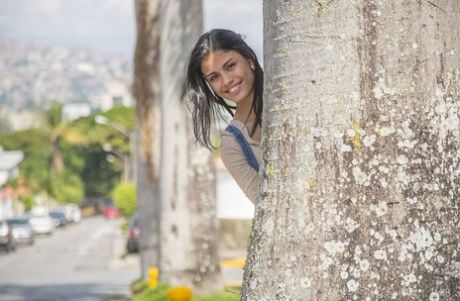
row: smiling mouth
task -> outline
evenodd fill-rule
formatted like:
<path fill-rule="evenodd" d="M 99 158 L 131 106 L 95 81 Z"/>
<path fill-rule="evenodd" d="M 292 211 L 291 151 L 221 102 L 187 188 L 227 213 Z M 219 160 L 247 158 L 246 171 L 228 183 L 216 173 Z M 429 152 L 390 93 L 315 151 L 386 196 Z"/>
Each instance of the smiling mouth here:
<path fill-rule="evenodd" d="M 241 86 L 241 82 L 239 82 L 239 83 L 231 87 L 227 92 L 228 93 L 233 94 L 239 91 L 239 90 Z"/>

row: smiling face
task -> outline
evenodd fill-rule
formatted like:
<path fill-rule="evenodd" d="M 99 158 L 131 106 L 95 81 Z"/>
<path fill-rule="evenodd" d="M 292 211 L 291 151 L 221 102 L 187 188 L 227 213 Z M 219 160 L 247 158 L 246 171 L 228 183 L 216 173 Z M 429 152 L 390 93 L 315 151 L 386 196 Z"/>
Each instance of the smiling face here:
<path fill-rule="evenodd" d="M 201 71 L 205 79 L 212 88 L 214 92 L 222 98 L 229 99 L 235 102 L 238 106 L 244 104 L 252 104 L 254 93 L 254 73 L 251 68 L 250 61 L 241 55 L 237 51 L 231 50 L 227 51 L 219 50 L 215 50 L 205 57 L 201 63 Z"/>

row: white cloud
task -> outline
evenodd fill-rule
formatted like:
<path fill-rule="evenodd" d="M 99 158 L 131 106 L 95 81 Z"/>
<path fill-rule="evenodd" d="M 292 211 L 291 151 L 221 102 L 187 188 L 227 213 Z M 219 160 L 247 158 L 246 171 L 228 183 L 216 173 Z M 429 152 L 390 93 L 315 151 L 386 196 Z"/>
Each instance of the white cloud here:
<path fill-rule="evenodd" d="M 134 1 L 118 0 L 102 0 L 101 3 L 104 10 L 112 11 L 116 11 L 117 13 L 121 13 L 122 15 L 126 15 L 130 17 L 132 17 L 132 12 L 134 8 Z"/>
<path fill-rule="evenodd" d="M 54 15 L 58 12 L 62 5 L 62 2 L 59 0 L 41 0 L 39 1 L 35 1 L 33 2 L 35 5 L 38 11 L 50 16 Z"/>
<path fill-rule="evenodd" d="M 204 20 L 205 30 L 209 30 L 215 28 L 223 28 L 232 30 L 246 36 L 246 41 L 256 52 L 260 59 L 262 55 L 263 33 L 262 0 L 235 0 L 230 2 L 227 0 L 203 0 L 204 10 Z"/>

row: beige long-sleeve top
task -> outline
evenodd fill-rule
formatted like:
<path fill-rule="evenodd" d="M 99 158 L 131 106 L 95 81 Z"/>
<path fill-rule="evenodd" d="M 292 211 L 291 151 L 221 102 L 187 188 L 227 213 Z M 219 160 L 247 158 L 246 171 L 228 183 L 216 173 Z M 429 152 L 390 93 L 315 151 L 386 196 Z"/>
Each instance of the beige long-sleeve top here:
<path fill-rule="evenodd" d="M 248 163 L 239 144 L 231 133 L 223 131 L 221 135 L 221 157 L 224 164 L 229 172 L 235 180 L 238 185 L 249 199 L 254 203 L 256 200 L 258 189 L 258 173 Z M 252 139 L 249 135 L 248 131 L 243 122 L 236 120 L 231 120 L 229 124 L 234 126 L 240 129 L 245 138 L 248 142 L 258 162 L 260 163 L 260 142 Z"/>

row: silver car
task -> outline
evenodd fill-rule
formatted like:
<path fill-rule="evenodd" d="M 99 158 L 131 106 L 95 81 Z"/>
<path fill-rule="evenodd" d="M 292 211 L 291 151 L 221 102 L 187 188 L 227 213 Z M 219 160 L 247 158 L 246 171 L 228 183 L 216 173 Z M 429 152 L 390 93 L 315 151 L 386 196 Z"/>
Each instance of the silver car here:
<path fill-rule="evenodd" d="M 13 237 L 17 243 L 24 243 L 30 245 L 34 244 L 34 233 L 30 223 L 28 219 L 24 217 L 18 217 L 14 218 L 11 218 L 7 220 L 7 221 L 11 228 Z"/>

